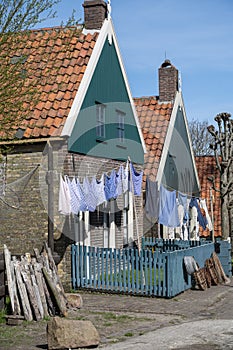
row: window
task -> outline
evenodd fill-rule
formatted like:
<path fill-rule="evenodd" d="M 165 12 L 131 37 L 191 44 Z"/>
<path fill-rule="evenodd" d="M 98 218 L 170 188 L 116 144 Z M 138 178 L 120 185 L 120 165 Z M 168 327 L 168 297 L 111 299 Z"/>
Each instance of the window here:
<path fill-rule="evenodd" d="M 117 135 L 118 139 L 120 142 L 124 142 L 125 138 L 125 113 L 121 111 L 118 110 L 116 111 L 117 115 Z"/>
<path fill-rule="evenodd" d="M 99 137 L 104 138 L 105 136 L 105 122 L 106 106 L 102 104 L 98 103 L 97 102 L 96 109 L 96 136 Z"/>

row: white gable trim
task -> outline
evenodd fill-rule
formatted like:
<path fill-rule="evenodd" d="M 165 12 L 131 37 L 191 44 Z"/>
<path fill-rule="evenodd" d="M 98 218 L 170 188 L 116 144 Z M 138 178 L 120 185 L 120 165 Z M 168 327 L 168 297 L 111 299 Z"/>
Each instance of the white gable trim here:
<path fill-rule="evenodd" d="M 76 95 L 73 102 L 72 106 L 64 126 L 62 132 L 61 136 L 70 136 L 74 127 L 77 117 L 79 113 L 92 78 L 95 70 L 107 37 L 108 37 L 109 43 L 114 42 L 122 73 L 126 87 L 132 109 L 134 117 L 138 130 L 140 138 L 144 153 L 146 153 L 146 147 L 144 139 L 141 130 L 135 107 L 129 86 L 128 81 L 124 67 L 115 33 L 113 26 L 112 21 L 106 19 L 103 24 L 98 37 L 91 56 L 87 66 L 83 77 Z"/>
<path fill-rule="evenodd" d="M 169 125 L 167 133 L 164 144 L 167 147 L 163 147 L 163 149 L 160 162 L 156 180 L 158 181 L 158 184 L 160 187 L 161 183 L 163 174 L 170 144 L 173 131 L 177 115 L 178 107 L 182 108 L 185 124 L 185 126 L 188 137 L 189 146 L 190 146 L 192 162 L 194 167 L 195 177 L 198 185 L 199 191 L 200 189 L 200 184 L 197 171 L 194 154 L 193 152 L 190 134 L 189 131 L 187 119 L 185 109 L 181 92 L 177 92 L 175 100 Z"/>

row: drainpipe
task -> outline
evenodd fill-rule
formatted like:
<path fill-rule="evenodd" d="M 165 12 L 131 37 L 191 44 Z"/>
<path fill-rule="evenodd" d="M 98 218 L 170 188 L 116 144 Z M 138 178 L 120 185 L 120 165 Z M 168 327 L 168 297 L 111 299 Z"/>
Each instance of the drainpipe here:
<path fill-rule="evenodd" d="M 54 191 L 53 166 L 53 149 L 51 144 L 49 140 L 47 143 L 48 147 L 48 169 L 47 174 L 48 194 L 48 246 L 51 250 L 52 254 L 54 253 Z"/>

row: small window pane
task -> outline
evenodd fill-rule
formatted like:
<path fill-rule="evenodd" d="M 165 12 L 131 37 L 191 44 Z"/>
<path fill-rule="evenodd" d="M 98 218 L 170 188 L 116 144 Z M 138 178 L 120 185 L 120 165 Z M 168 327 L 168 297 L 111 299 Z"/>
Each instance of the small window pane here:
<path fill-rule="evenodd" d="M 96 133 L 97 137 L 105 137 L 105 113 L 106 109 L 105 105 L 101 104 L 97 104 L 96 107 Z"/>

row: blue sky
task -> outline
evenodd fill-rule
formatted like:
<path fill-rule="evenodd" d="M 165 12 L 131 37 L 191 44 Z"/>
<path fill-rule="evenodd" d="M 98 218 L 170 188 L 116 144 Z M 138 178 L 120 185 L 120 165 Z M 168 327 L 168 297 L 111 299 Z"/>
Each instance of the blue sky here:
<path fill-rule="evenodd" d="M 183 96 L 188 119 L 208 120 L 211 124 L 216 114 L 222 112 L 228 112 L 233 114 L 233 0 L 198 0 L 194 1 L 188 0 L 146 0 L 142 1 L 136 0 L 112 0 L 112 17 L 133 97 L 153 95 L 158 95 L 158 69 L 166 57 L 181 71 Z M 84 0 L 63 0 L 55 8 L 57 12 L 57 18 L 52 21 L 43 23 L 43 26 L 58 25 L 67 19 L 74 8 L 76 12 L 76 18 L 83 20 L 83 9 L 82 4 Z"/>

